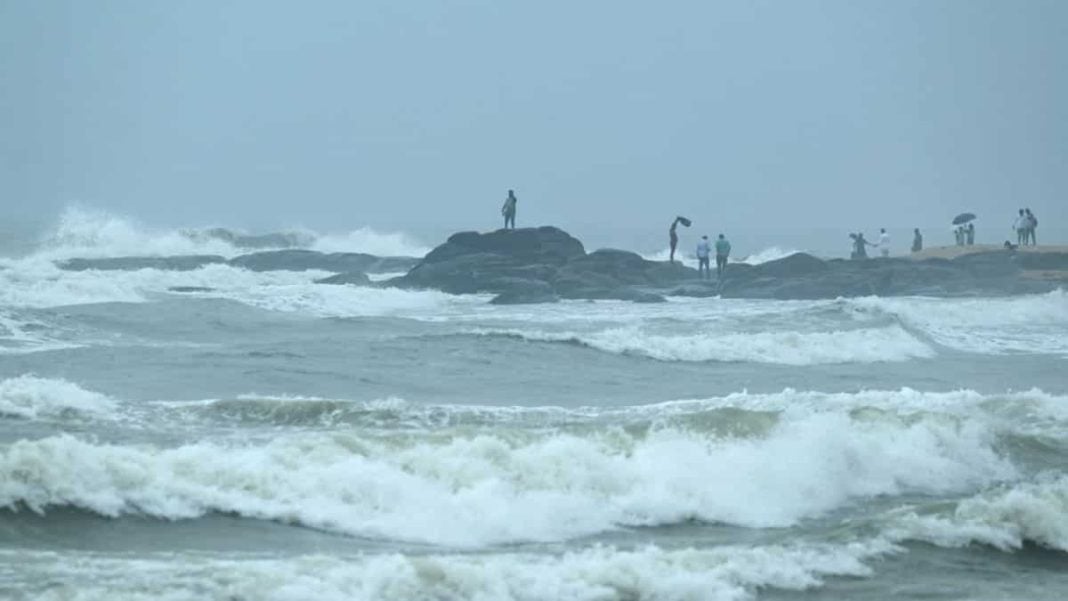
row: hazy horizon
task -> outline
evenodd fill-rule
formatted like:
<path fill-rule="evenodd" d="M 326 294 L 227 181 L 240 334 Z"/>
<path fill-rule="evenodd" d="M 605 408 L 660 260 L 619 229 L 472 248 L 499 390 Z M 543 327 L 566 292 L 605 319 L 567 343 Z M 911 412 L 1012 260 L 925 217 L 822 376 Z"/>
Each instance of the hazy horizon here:
<path fill-rule="evenodd" d="M 519 226 L 556 224 L 590 244 L 648 250 L 664 246 L 667 226 L 677 213 L 696 220 L 688 236 L 725 231 L 750 253 L 771 245 L 846 253 L 848 231 L 890 229 L 903 249 L 911 227 L 923 227 L 932 243 L 950 241 L 948 222 L 959 211 L 977 212 L 982 240 L 1005 240 L 1016 208 L 1030 206 L 1040 218 L 1040 242 L 1065 241 L 1068 212 L 1068 42 L 1063 35 L 1068 5 L 1051 1 L 750 2 L 645 4 L 547 3 L 507 6 L 481 2 L 450 3 L 322 2 L 310 7 L 253 3 L 25 2 L 0 1 L 0 70 L 9 84 L 1 99 L 0 188 L 7 231 L 22 223 L 45 229 L 69 206 L 92 207 L 157 228 L 220 225 L 263 232 L 304 227 L 333 233 L 367 227 L 384 232 L 404 231 L 431 247 L 452 230 L 499 228 L 499 207 L 509 187 L 519 194 Z"/>

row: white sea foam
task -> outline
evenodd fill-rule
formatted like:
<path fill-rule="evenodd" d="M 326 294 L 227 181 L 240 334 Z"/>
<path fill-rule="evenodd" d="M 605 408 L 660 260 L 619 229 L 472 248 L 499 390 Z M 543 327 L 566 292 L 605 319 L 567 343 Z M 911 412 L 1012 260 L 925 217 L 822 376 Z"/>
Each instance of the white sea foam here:
<path fill-rule="evenodd" d="M 429 253 L 430 249 L 402 233 L 384 233 L 366 227 L 342 234 L 325 234 L 317 235 L 311 249 L 323 252 L 359 252 L 384 257 L 422 257 Z"/>
<path fill-rule="evenodd" d="M 207 598 L 258 599 L 269 601 L 399 601 L 422 600 L 539 601 L 554 599 L 580 601 L 618 601 L 642 599 L 673 601 L 745 601 L 755 597 L 759 589 L 807 590 L 821 586 L 825 578 L 835 576 L 868 577 L 873 571 L 864 562 L 901 550 L 884 541 L 876 540 L 839 544 L 804 544 L 669 550 L 651 546 L 633 550 L 596 546 L 560 554 L 506 553 L 501 554 L 314 556 L 300 556 L 284 560 L 219 558 L 178 554 L 116 558 L 93 554 L 64 553 L 60 562 L 55 554 L 20 550 L 18 583 L 28 590 L 42 590 L 41 600 L 191 601 Z"/>
<path fill-rule="evenodd" d="M 62 379 L 41 378 L 30 375 L 15 377 L 0 381 L 0 416 L 11 416 L 25 418 L 53 417 L 70 413 L 90 415 L 107 415 L 113 413 L 117 406 L 115 401 L 104 395 L 83 389 L 77 385 Z"/>
<path fill-rule="evenodd" d="M 888 298 L 872 297 L 840 301 L 847 310 L 862 319 L 867 315 L 885 313 L 894 315 L 908 325 L 924 332 L 940 344 L 965 351 L 996 354 L 1022 352 L 1068 353 L 1068 292 L 1058 290 L 1046 294 L 1006 298 L 954 299 L 915 298 Z"/>
<path fill-rule="evenodd" d="M 10 355 L 25 354 L 72 348 L 78 348 L 80 344 L 55 339 L 43 330 L 52 329 L 35 320 L 22 318 L 16 314 L 8 311 L 0 310 L 0 355 Z"/>
<path fill-rule="evenodd" d="M 755 527 L 787 526 L 867 497 L 908 493 L 938 494 L 969 491 L 1017 475 L 1012 465 L 994 450 L 995 433 L 980 423 L 927 417 L 921 419 L 853 418 L 840 413 L 786 417 L 757 437 L 725 438 L 702 431 L 666 427 L 635 435 L 611 428 L 581 434 L 547 431 L 385 435 L 334 430 L 277 436 L 265 443 L 197 442 L 174 448 L 97 444 L 66 435 L 16 442 L 0 450 L 0 506 L 23 504 L 39 512 L 53 506 L 77 506 L 109 517 L 135 512 L 168 519 L 190 518 L 216 511 L 294 523 L 365 537 L 464 546 L 533 541 L 565 540 L 623 527 L 677 523 L 693 519 Z"/>
<path fill-rule="evenodd" d="M 792 365 L 851 363 L 897 362 L 935 356 L 934 350 L 898 326 L 824 332 L 771 331 L 747 333 L 707 333 L 688 335 L 670 335 L 649 333 L 638 327 L 615 328 L 587 333 L 510 329 L 477 329 L 470 331 L 475 334 L 512 336 L 538 342 L 570 342 L 613 353 L 638 355 L 664 361 L 695 361 L 755 362 Z"/>
<path fill-rule="evenodd" d="M 131 256 L 167 256 L 205 254 L 220 255 L 228 258 L 247 253 L 272 248 L 269 244 L 261 248 L 244 248 L 239 245 L 241 233 L 228 230 L 194 229 L 189 230 L 153 228 L 126 216 L 86 207 L 69 207 L 61 214 L 54 229 L 45 235 L 36 252 L 36 257 L 57 260 L 77 257 L 88 258 Z M 350 232 L 339 234 L 321 234 L 308 230 L 296 230 L 275 236 L 280 243 L 273 248 L 305 247 L 324 252 L 360 252 L 382 256 L 424 256 L 429 249 L 401 233 L 382 233 L 367 227 L 361 227 Z"/>
<path fill-rule="evenodd" d="M 1020 549 L 1026 541 L 1062 551 L 1068 551 L 1068 477 L 1061 476 L 1030 483 L 1018 483 L 1002 487 L 961 501 L 949 515 L 934 514 L 922 515 L 912 512 L 900 517 L 888 530 L 888 535 L 896 540 L 918 540 L 945 547 L 962 547 L 974 544 L 989 545 L 1005 551 Z"/>
<path fill-rule="evenodd" d="M 756 265 L 785 258 L 796 254 L 801 251 L 780 248 L 774 246 L 762 250 L 756 253 L 743 257 L 738 257 L 731 261 L 751 265 Z"/>
<path fill-rule="evenodd" d="M 46 234 L 36 254 L 38 257 L 55 260 L 76 257 L 90 258 L 128 256 L 166 256 L 200 254 L 214 254 L 228 256 L 239 254 L 240 250 L 224 240 L 209 238 L 198 239 L 188 236 L 177 230 L 157 230 L 138 223 L 129 218 L 104 211 L 83 207 L 70 207 L 62 213 L 54 230 Z"/>
<path fill-rule="evenodd" d="M 388 315 L 400 312 L 430 312 L 456 298 L 441 292 L 342 286 L 315 285 L 314 280 L 331 274 L 317 271 L 294 272 L 284 271 L 255 272 L 220 264 L 212 264 L 190 271 L 146 269 L 123 271 L 64 271 L 48 261 L 26 259 L 6 262 L 0 273 L 0 307 L 38 308 L 109 302 L 141 303 L 152 300 L 176 287 L 194 287 L 208 289 L 183 295 L 202 298 L 223 298 L 270 310 L 305 313 L 316 316 L 351 316 Z"/>

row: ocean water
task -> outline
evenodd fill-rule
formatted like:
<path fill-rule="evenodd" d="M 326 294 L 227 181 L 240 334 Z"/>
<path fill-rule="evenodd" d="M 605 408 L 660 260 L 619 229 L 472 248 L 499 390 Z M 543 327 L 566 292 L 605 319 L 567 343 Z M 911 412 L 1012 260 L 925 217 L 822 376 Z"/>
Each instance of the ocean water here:
<path fill-rule="evenodd" d="M 868 298 L 804 302 L 678 299 L 659 305 L 576 301 L 550 305 L 497 307 L 486 296 L 315 285 L 322 272 L 249 272 L 217 264 L 194 271 L 63 272 L 52 261 L 73 256 L 214 253 L 232 256 L 248 250 L 205 232 L 149 231 L 110 216 L 71 211 L 45 239 L 0 258 L 0 599 L 325 600 L 941 600 L 1064 599 L 1068 577 L 1068 294 L 970 299 Z M 299 231 L 292 243 L 316 248 L 410 255 L 427 251 L 406 237 L 361 230 L 337 237 Z M 200 286 L 211 291 L 174 294 L 174 286 Z"/>

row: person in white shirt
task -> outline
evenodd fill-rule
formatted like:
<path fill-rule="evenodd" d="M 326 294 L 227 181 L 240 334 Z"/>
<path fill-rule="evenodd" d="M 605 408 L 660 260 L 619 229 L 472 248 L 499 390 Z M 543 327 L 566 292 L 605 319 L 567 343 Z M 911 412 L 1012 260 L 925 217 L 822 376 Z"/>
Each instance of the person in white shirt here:
<path fill-rule="evenodd" d="M 884 258 L 888 258 L 890 251 L 890 237 L 884 228 L 880 230 L 879 246 L 881 255 Z"/>
<path fill-rule="evenodd" d="M 1026 245 L 1029 237 L 1028 230 L 1029 221 L 1025 213 L 1024 209 L 1020 208 L 1019 211 L 1019 215 L 1013 225 L 1013 229 L 1016 231 L 1018 239 L 1018 245 L 1022 246 Z"/>
<path fill-rule="evenodd" d="M 711 279 L 710 262 L 711 247 L 706 234 L 699 242 L 697 246 L 696 252 L 699 262 L 699 275 L 707 279 Z"/>

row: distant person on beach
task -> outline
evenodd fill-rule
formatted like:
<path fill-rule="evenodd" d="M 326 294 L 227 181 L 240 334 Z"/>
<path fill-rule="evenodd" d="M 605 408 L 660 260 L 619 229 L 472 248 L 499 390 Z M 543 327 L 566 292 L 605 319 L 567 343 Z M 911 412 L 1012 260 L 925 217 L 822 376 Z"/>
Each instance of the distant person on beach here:
<path fill-rule="evenodd" d="M 678 242 L 677 227 L 680 223 L 688 228 L 691 224 L 691 221 L 685 217 L 677 216 L 673 222 L 669 230 L 670 252 L 669 261 L 673 263 Z"/>
<path fill-rule="evenodd" d="M 1019 211 L 1018 216 L 1014 222 L 1013 227 L 1017 234 L 1017 246 L 1025 246 L 1027 243 L 1028 233 L 1027 228 L 1028 224 L 1028 220 L 1024 209 L 1022 207 Z"/>
<path fill-rule="evenodd" d="M 970 246 L 974 245 L 975 239 L 975 228 L 974 223 L 969 223 L 966 230 L 966 245 Z"/>
<path fill-rule="evenodd" d="M 914 238 L 911 249 L 913 253 L 921 252 L 923 249 L 923 238 L 921 233 L 919 229 L 915 227 L 914 232 Z"/>
<path fill-rule="evenodd" d="M 880 253 L 883 258 L 888 258 L 890 251 L 890 236 L 883 227 L 880 231 L 880 239 L 878 245 L 880 249 Z"/>
<path fill-rule="evenodd" d="M 711 279 L 710 262 L 711 247 L 707 235 L 703 235 L 697 246 L 696 252 L 699 263 L 699 276 L 700 276 L 706 279 Z"/>
<path fill-rule="evenodd" d="M 502 207 L 502 214 L 505 220 L 505 229 L 509 229 L 509 224 L 514 231 L 515 228 L 515 222 L 517 198 L 515 196 L 513 190 L 509 190 L 508 195 Z"/>
<path fill-rule="evenodd" d="M 731 245 L 722 233 L 720 233 L 715 244 L 717 271 L 717 278 L 722 279 L 725 270 L 727 266 L 729 257 L 731 250 Z"/>
<path fill-rule="evenodd" d="M 1031 246 L 1037 246 L 1036 232 L 1038 221 L 1029 208 L 1028 207 L 1025 211 L 1027 222 L 1027 227 L 1025 241 L 1029 237 Z"/>

